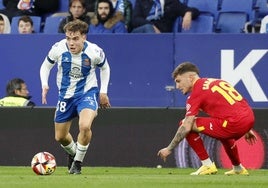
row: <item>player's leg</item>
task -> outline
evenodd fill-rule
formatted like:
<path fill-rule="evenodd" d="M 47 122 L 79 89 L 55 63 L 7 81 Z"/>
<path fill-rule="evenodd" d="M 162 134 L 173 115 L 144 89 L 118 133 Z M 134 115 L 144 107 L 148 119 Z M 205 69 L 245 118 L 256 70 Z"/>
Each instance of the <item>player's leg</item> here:
<path fill-rule="evenodd" d="M 232 170 L 228 172 L 225 173 L 228 175 L 235 174 L 237 173 L 233 173 L 238 171 L 238 172 L 244 175 L 248 175 L 248 173 L 244 167 L 240 164 L 240 160 L 236 144 L 235 145 L 235 140 L 239 138 L 245 134 L 250 128 L 252 126 L 247 126 L 246 122 L 245 121 L 242 127 L 239 122 L 239 124 L 231 123 L 226 120 L 222 119 L 207 117 L 201 117 L 196 119 L 196 123 L 194 127 L 195 130 L 200 132 L 204 134 L 217 139 L 221 141 L 225 149 L 225 150 L 236 170 L 236 171 Z"/>
<path fill-rule="evenodd" d="M 215 174 L 217 173 L 217 169 L 215 164 L 210 158 L 204 146 L 203 141 L 199 134 L 194 132 L 190 132 L 187 136 L 186 138 L 188 143 L 190 146 L 192 148 L 199 158 L 202 164 L 202 166 L 196 171 L 190 174 L 193 175 L 206 175 Z"/>
<path fill-rule="evenodd" d="M 97 112 L 91 109 L 84 109 L 80 112 L 79 117 L 79 130 L 78 139 L 77 139 L 79 143 L 83 145 L 87 145 L 91 140 L 92 135 L 91 128 L 92 123 L 94 119 L 97 115 Z"/>
<path fill-rule="evenodd" d="M 225 172 L 225 175 L 237 175 L 235 174 L 242 175 L 249 175 L 248 171 L 243 166 L 240 161 L 239 153 L 238 152 L 238 148 L 236 144 L 236 140 L 243 136 L 253 127 L 254 121 L 254 116 L 252 113 L 248 113 L 248 115 L 239 121 L 235 123 L 228 123 L 230 124 L 226 126 L 231 130 L 227 132 L 231 132 L 234 136 L 230 135 L 226 139 L 222 139 L 220 140 L 233 166 L 233 169 L 229 171 Z M 228 139 L 231 137 L 233 139 Z"/>
<path fill-rule="evenodd" d="M 59 123 L 55 122 L 55 140 L 61 144 L 66 146 L 66 145 L 70 144 L 73 139 L 72 138 L 71 134 L 69 133 L 70 127 L 72 122 L 71 121 L 67 121 L 69 122 Z"/>
<path fill-rule="evenodd" d="M 61 145 L 63 149 L 67 152 L 68 156 L 68 163 L 67 165 L 69 170 L 73 161 L 76 151 L 76 144 L 73 139 L 72 135 L 70 133 L 70 128 L 72 123 L 71 119 L 77 116 L 76 107 L 74 102 L 73 99 L 64 99 L 60 101 L 59 100 L 55 116 L 55 138 Z"/>
<path fill-rule="evenodd" d="M 71 174 L 80 174 L 81 172 L 81 166 L 88 149 L 90 141 L 91 141 L 92 134 L 91 127 L 93 121 L 96 116 L 96 111 L 94 111 L 90 109 L 84 109 L 80 112 L 79 117 L 79 132 L 77 140 L 77 145 L 76 154 L 74 158 L 74 161 L 69 172 Z"/>
<path fill-rule="evenodd" d="M 186 138 L 189 144 L 193 149 L 196 153 L 201 161 L 202 165 L 196 172 L 191 173 L 191 175 L 217 174 L 217 169 L 215 163 L 211 161 L 209 157 L 202 141 L 201 138 L 198 133 L 202 133 L 209 136 L 214 138 L 218 138 L 222 136 L 222 131 L 219 131 L 219 127 L 223 124 L 223 120 L 207 117 L 197 117 L 195 121 L 194 125 L 192 129 L 193 131 L 188 134 Z M 225 132 L 224 135 L 226 134 Z"/>
<path fill-rule="evenodd" d="M 91 127 L 94 119 L 97 115 L 98 104 L 97 101 L 97 96 L 96 98 L 97 93 L 95 90 L 91 90 L 82 97 L 77 103 L 77 110 L 79 114 L 79 133 L 77 139 L 77 145 L 76 154 L 74 158 L 74 161 L 69 172 L 71 174 L 80 174 L 81 172 L 81 166 L 88 149 L 91 140 L 92 134 Z"/>
<path fill-rule="evenodd" d="M 191 148 L 192 148 L 199 158 L 202 164 L 202 166 L 196 171 L 190 174 L 193 175 L 202 175 L 215 174 L 217 173 L 217 169 L 214 163 L 211 161 L 203 143 L 203 141 L 199 134 L 199 133 L 191 131 L 186 137 L 186 139 Z M 181 125 L 181 122 L 178 124 Z"/>
<path fill-rule="evenodd" d="M 238 174 L 245 175 L 249 175 L 248 171 L 243 167 L 240 161 L 240 159 L 237 146 L 235 142 L 235 139 L 228 139 L 226 140 L 221 140 L 221 144 L 222 143 L 227 154 L 233 166 L 233 169 L 229 171 L 225 172 L 225 175 L 233 175 Z"/>
<path fill-rule="evenodd" d="M 92 135 L 91 126 L 93 121 L 96 116 L 97 112 L 90 109 L 84 109 L 80 112 L 79 119 L 79 132 L 77 140 L 77 152 L 75 158 L 75 160 L 80 161 L 82 162 L 84 158 L 91 140 Z"/>
<path fill-rule="evenodd" d="M 69 131 L 70 130 L 71 122 L 72 121 L 67 121 L 69 122 L 61 123 L 55 123 L 55 137 L 56 141 L 60 143 L 62 148 L 68 153 L 68 162 L 67 167 L 68 165 L 68 170 L 69 170 L 73 161 L 74 155 L 75 157 L 76 149 L 76 144 L 73 139 Z"/>

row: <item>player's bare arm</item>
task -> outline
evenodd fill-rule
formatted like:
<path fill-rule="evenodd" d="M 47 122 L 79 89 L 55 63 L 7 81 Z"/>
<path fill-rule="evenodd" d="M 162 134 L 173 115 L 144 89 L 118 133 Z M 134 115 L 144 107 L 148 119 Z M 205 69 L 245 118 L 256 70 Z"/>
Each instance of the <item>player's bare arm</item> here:
<path fill-rule="evenodd" d="M 167 149 L 171 151 L 185 138 L 189 131 L 186 130 L 185 126 L 180 126 L 178 129 L 178 130 L 171 142 L 167 147 Z"/>
<path fill-rule="evenodd" d="M 182 124 L 178 129 L 178 130 L 170 144 L 169 144 L 167 148 L 171 151 L 172 150 L 183 140 L 192 129 L 194 124 L 195 118 L 195 116 L 186 116 L 182 123 Z"/>
<path fill-rule="evenodd" d="M 180 126 L 178 129 L 178 130 L 175 135 L 171 142 L 167 147 L 160 150 L 159 151 L 157 155 L 160 156 L 161 159 L 163 159 L 163 161 L 166 161 L 167 156 L 171 154 L 173 149 L 184 139 L 188 132 L 187 132 L 185 127 L 184 126 Z"/>
<path fill-rule="evenodd" d="M 183 140 L 192 129 L 193 126 L 195 121 L 195 117 L 193 116 L 187 116 L 184 120 L 182 124 L 178 129 L 178 130 L 175 135 L 171 142 L 167 147 L 160 150 L 159 151 L 157 155 L 161 157 L 165 162 L 167 157 L 167 156 L 171 154 L 172 150 Z"/>

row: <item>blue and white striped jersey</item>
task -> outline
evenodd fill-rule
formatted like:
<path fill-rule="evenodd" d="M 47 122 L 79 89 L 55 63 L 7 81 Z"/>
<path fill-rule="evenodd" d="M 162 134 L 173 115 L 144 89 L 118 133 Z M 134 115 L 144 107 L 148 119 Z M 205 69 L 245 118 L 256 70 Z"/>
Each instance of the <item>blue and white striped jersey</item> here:
<path fill-rule="evenodd" d="M 41 81 L 43 86 L 48 86 L 48 79 L 51 68 L 57 63 L 58 70 L 57 75 L 57 84 L 59 91 L 59 98 L 65 98 L 78 97 L 94 87 L 98 87 L 97 77 L 95 71 L 96 67 L 100 68 L 101 87 L 100 90 L 101 93 L 107 93 L 107 91 L 110 75 L 110 68 L 107 60 L 105 54 L 102 49 L 95 44 L 87 41 L 84 43 L 84 47 L 82 51 L 78 54 L 71 54 L 66 43 L 66 38 L 53 45 L 48 54 L 41 67 L 40 72 Z"/>

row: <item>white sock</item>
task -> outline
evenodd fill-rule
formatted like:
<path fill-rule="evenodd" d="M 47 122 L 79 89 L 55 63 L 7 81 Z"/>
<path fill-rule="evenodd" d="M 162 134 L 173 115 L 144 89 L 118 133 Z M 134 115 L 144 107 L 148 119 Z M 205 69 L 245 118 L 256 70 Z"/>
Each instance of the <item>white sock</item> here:
<path fill-rule="evenodd" d="M 83 162 L 83 160 L 86 154 L 89 144 L 85 146 L 82 145 L 77 142 L 77 147 L 76 154 L 74 160 L 74 161 L 78 161 Z"/>
<path fill-rule="evenodd" d="M 244 167 L 240 164 L 237 166 L 233 166 L 234 171 L 240 172 Z"/>
<path fill-rule="evenodd" d="M 73 156 L 76 154 L 76 149 L 77 147 L 73 140 L 72 141 L 69 145 L 65 146 L 61 145 L 62 148 L 69 154 Z"/>
<path fill-rule="evenodd" d="M 212 162 L 210 158 L 206 159 L 201 161 L 201 162 L 203 166 L 211 166 L 212 164 Z"/>

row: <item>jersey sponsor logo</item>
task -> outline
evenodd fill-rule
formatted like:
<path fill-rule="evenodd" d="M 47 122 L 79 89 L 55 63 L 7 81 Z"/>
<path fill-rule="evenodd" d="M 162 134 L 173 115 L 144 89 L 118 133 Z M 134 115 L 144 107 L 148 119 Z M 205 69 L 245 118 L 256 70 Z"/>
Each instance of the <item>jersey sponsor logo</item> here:
<path fill-rule="evenodd" d="M 73 67 L 70 72 L 69 75 L 70 77 L 75 78 L 82 78 L 83 76 L 83 75 L 80 70 L 81 69 L 77 67 Z"/>

